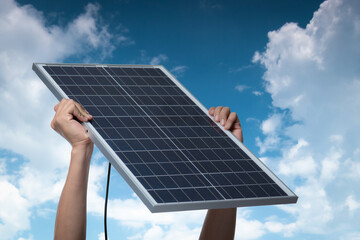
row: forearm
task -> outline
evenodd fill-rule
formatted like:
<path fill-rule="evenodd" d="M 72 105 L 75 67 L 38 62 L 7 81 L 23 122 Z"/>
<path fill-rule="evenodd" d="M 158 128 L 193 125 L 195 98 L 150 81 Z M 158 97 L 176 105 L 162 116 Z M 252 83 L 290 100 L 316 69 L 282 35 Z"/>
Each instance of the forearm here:
<path fill-rule="evenodd" d="M 235 228 L 236 220 L 236 208 L 229 208 L 227 209 L 212 209 L 208 210 L 199 239 L 202 240 L 219 240 L 217 239 L 226 240 L 230 240 L 234 239 Z"/>
<path fill-rule="evenodd" d="M 93 143 L 90 144 L 74 146 L 71 153 L 71 160 L 67 177 L 60 199 L 57 212 L 55 226 L 55 232 L 54 239 L 86 239 L 86 207 L 87 189 L 90 161 L 93 149 Z"/>

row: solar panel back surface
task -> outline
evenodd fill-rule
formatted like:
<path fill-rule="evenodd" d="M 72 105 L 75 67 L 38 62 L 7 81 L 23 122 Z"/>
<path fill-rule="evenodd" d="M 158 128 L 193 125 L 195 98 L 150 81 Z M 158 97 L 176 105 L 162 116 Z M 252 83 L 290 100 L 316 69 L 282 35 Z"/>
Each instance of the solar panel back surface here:
<path fill-rule="evenodd" d="M 58 99 L 71 98 L 82 104 L 94 117 L 92 123 L 83 123 L 92 140 L 118 171 L 152 212 L 188 210 L 193 209 L 218 208 L 287 203 L 297 202 L 297 196 L 285 185 L 259 160 L 229 132 L 225 130 L 208 116 L 206 108 L 194 97 L 162 66 L 122 65 L 43 64 L 34 64 L 33 69 Z"/>

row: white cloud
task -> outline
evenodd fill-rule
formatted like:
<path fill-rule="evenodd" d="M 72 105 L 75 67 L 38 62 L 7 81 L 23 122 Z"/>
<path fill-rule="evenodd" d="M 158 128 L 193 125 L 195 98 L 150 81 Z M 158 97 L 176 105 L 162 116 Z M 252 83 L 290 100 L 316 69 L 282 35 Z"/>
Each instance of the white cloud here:
<path fill-rule="evenodd" d="M 118 38 L 116 39 L 117 43 L 122 44 L 120 45 L 127 46 L 134 45 L 135 43 L 135 41 L 128 37 L 121 35 L 116 37 Z"/>
<path fill-rule="evenodd" d="M 280 222 L 272 221 L 268 221 L 265 223 L 265 227 L 269 232 L 276 233 L 283 233 L 286 237 L 290 237 L 291 236 L 291 232 L 295 229 L 296 225 L 295 223 L 288 224 L 284 224 Z"/>
<path fill-rule="evenodd" d="M 347 197 L 345 203 L 346 207 L 348 208 L 350 212 L 352 212 L 360 208 L 360 202 L 355 200 L 353 195 L 351 195 Z"/>
<path fill-rule="evenodd" d="M 57 101 L 34 73 L 31 68 L 33 62 L 56 62 L 61 61 L 71 56 L 81 59 L 93 54 L 100 58 L 103 58 L 110 55 L 114 48 L 112 41 L 113 37 L 108 31 L 106 27 L 99 24 L 98 5 L 88 4 L 84 12 L 78 16 L 64 27 L 48 24 L 41 13 L 30 5 L 21 6 L 12 0 L 3 0 L 0 12 L 0 103 L 0 113 L 2 117 L 0 124 L 0 148 L 5 149 L 21 156 L 22 161 L 13 161 L 8 158 L 7 162 L 13 171 L 1 185 L 9 194 L 1 195 L 3 206 L 10 205 L 5 209 L 1 208 L 2 213 L 0 217 L 0 235 L 5 239 L 14 237 L 17 233 L 30 227 L 30 209 L 47 201 L 55 201 L 59 196 L 65 177 L 70 155 L 70 146 L 49 127 L 53 114 L 53 107 Z M 0 165 L 1 172 L 6 171 L 5 165 Z M 7 211 L 12 208 L 12 212 Z"/>
<path fill-rule="evenodd" d="M 12 239 L 20 231 L 26 230 L 30 228 L 30 211 L 28 210 L 29 206 L 29 202 L 24 198 L 21 195 L 18 189 L 14 185 L 9 182 L 5 180 L 0 180 L 0 190 L 2 194 L 0 194 L 0 228 L 1 238 L 5 240 L 8 239 Z"/>
<path fill-rule="evenodd" d="M 360 163 L 359 159 L 358 154 L 353 154 L 357 157 L 352 159 L 348 159 L 346 160 L 344 165 L 345 165 L 347 170 L 349 170 L 346 173 L 346 177 L 352 180 L 359 181 L 360 181 L 360 174 L 359 176 L 360 168 Z"/>
<path fill-rule="evenodd" d="M 308 233 L 317 234 L 324 234 L 327 232 L 326 228 L 333 219 L 335 214 L 334 206 L 332 206 L 328 199 L 328 195 L 322 185 L 315 179 L 310 179 L 302 186 L 295 188 L 295 192 L 298 194 L 299 198 L 297 205 L 286 205 L 278 207 L 291 215 L 296 216 L 296 221 L 282 224 L 282 233 L 286 236 L 292 236 L 300 230 Z"/>
<path fill-rule="evenodd" d="M 339 166 L 343 153 L 342 155 L 342 150 L 336 149 L 333 147 L 329 149 L 329 153 L 321 162 L 321 171 L 320 180 L 325 181 L 323 182 L 327 183 L 333 180 L 338 175 L 337 172 L 339 170 Z"/>
<path fill-rule="evenodd" d="M 248 69 L 254 67 L 254 64 L 248 64 L 250 65 L 245 65 L 234 69 L 230 69 L 229 72 L 232 73 L 240 72 L 246 69 Z"/>
<path fill-rule="evenodd" d="M 103 232 L 101 233 L 99 233 L 98 236 L 98 240 L 104 240 L 105 238 L 105 233 Z"/>
<path fill-rule="evenodd" d="M 144 234 L 143 239 L 146 240 L 153 240 L 162 239 L 164 234 L 164 232 L 162 228 L 159 226 L 155 225 L 152 227 Z"/>
<path fill-rule="evenodd" d="M 6 159 L 4 158 L 0 158 L 0 175 L 2 175 L 6 173 Z"/>
<path fill-rule="evenodd" d="M 173 225 L 169 228 L 166 230 L 160 226 L 154 224 L 151 228 L 146 231 L 144 235 L 140 238 L 138 239 L 149 240 L 169 240 L 178 239 L 191 240 L 199 238 L 200 228 L 189 229 L 187 226 L 183 225 L 178 225 L 180 226 Z"/>
<path fill-rule="evenodd" d="M 265 135 L 265 140 L 257 139 L 261 154 L 265 153 L 269 145 L 275 144 L 277 149 L 281 150 L 282 154 L 279 158 L 271 158 L 270 162 L 278 164 L 278 170 L 285 182 L 293 186 L 299 197 L 298 205 L 280 207 L 291 215 L 287 221 L 276 221 L 266 224 L 269 230 L 275 232 L 282 232 L 288 237 L 300 232 L 323 234 L 331 231 L 332 237 L 340 237 L 344 235 L 344 231 L 353 232 L 358 228 L 352 217 L 343 210 L 343 203 L 338 196 L 349 196 L 350 192 L 355 200 L 360 198 L 358 171 L 360 167 L 358 149 L 360 142 L 360 110 L 359 106 L 360 98 L 360 73 L 358 65 L 360 61 L 360 17 L 360 2 L 355 0 L 329 0 L 322 4 L 305 29 L 294 23 L 287 23 L 279 29 L 268 33 L 269 41 L 263 53 L 255 52 L 253 62 L 261 63 L 266 69 L 264 77 L 267 92 L 271 95 L 273 107 L 284 110 L 284 116 L 291 121 L 283 121 L 282 125 L 277 132 L 271 123 L 267 126 L 263 121 L 261 129 Z M 351 207 L 358 206 L 349 199 Z"/>
<path fill-rule="evenodd" d="M 343 136 L 336 134 L 330 136 L 330 140 L 335 143 L 342 143 L 343 141 Z"/>
<path fill-rule="evenodd" d="M 259 123 L 260 122 L 257 118 L 250 117 L 246 118 L 245 122 L 246 121 L 247 122 L 252 122 Z"/>
<path fill-rule="evenodd" d="M 300 139 L 297 144 L 291 147 L 288 151 L 284 152 L 283 160 L 279 163 L 279 173 L 286 175 L 290 175 L 304 177 L 313 176 L 316 172 L 316 167 L 317 169 L 316 163 L 312 156 L 304 149 L 308 144 L 304 139 Z"/>
<path fill-rule="evenodd" d="M 360 232 L 350 232 L 352 233 L 348 233 L 341 237 L 340 240 L 360 240 Z"/>
<path fill-rule="evenodd" d="M 149 64 L 152 65 L 158 65 L 168 60 L 168 57 L 164 54 L 159 54 L 159 55 L 154 57 L 151 59 Z"/>
<path fill-rule="evenodd" d="M 183 75 L 188 68 L 187 66 L 181 65 L 180 66 L 176 66 L 169 71 L 176 77 L 179 77 L 183 76 Z"/>
<path fill-rule="evenodd" d="M 268 135 L 270 136 L 266 136 L 264 140 L 262 140 L 258 137 L 255 138 L 256 144 L 259 148 L 259 153 L 262 154 L 270 150 L 278 149 L 277 148 L 278 144 L 280 140 L 280 138 L 276 135 Z"/>
<path fill-rule="evenodd" d="M 17 239 L 19 240 L 33 240 L 34 239 L 32 235 L 30 234 L 28 238 L 25 238 L 21 237 Z"/>
<path fill-rule="evenodd" d="M 234 87 L 236 88 L 235 89 L 240 92 L 242 92 L 246 89 L 250 87 L 249 86 L 243 85 L 238 85 Z"/>
<path fill-rule="evenodd" d="M 261 127 L 260 127 L 264 135 L 274 134 L 278 131 L 282 124 L 282 118 L 280 114 L 275 114 L 273 115 L 264 121 L 262 122 Z"/>
<path fill-rule="evenodd" d="M 49 219 L 50 219 L 55 216 L 56 212 L 56 210 L 51 208 L 40 208 L 36 210 L 37 217 L 38 216 L 42 218 Z"/>
<path fill-rule="evenodd" d="M 260 128 L 262 132 L 265 136 L 265 140 L 261 140 L 258 136 L 256 139 L 256 144 L 260 149 L 260 154 L 262 154 L 269 150 L 272 150 L 277 148 L 280 140 L 279 133 L 283 123 L 282 116 L 281 114 L 274 114 L 269 117 L 269 118 L 265 120 L 261 123 Z"/>
<path fill-rule="evenodd" d="M 164 62 L 168 61 L 168 56 L 165 54 L 158 54 L 158 55 L 153 57 L 149 56 L 146 50 L 141 50 L 140 53 L 140 58 L 139 60 L 141 64 L 159 65 L 163 64 Z"/>
<path fill-rule="evenodd" d="M 256 96 L 260 96 L 264 94 L 262 93 L 264 92 L 256 91 L 251 92 Z"/>
<path fill-rule="evenodd" d="M 240 240 L 244 240 L 257 239 L 261 237 L 266 233 L 265 229 L 263 225 L 260 221 L 256 220 L 248 220 L 244 218 L 240 217 L 238 219 L 237 217 L 236 228 L 236 238 L 234 239 Z"/>

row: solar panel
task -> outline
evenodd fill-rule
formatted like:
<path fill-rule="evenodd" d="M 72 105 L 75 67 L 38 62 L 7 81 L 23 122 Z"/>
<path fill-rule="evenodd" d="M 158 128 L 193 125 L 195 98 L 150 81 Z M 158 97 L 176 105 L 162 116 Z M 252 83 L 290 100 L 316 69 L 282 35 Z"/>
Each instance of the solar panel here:
<path fill-rule="evenodd" d="M 233 135 L 210 117 L 205 107 L 178 81 L 162 66 L 146 65 L 47 64 L 46 64 L 34 63 L 33 69 L 51 91 L 59 99 L 70 98 L 82 104 L 94 117 L 91 122 L 82 123 L 92 140 L 148 208 L 152 212 L 159 212 L 214 208 L 221 208 L 292 203 L 297 202 L 297 196 Z"/>

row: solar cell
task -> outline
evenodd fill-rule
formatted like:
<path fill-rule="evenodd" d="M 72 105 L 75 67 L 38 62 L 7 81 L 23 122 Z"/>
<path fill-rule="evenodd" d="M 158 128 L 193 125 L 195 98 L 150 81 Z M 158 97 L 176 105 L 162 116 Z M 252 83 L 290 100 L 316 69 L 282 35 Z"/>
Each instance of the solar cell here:
<path fill-rule="evenodd" d="M 297 202 L 297 196 L 284 184 L 259 160 L 229 132 L 213 121 L 207 114 L 207 110 L 162 66 L 123 65 L 34 64 L 33 69 L 58 99 L 71 98 L 82 104 L 95 118 L 89 123 L 83 123 L 93 141 L 152 212 L 188 210 L 193 209 L 236 207 L 243 206 L 290 203 Z"/>

